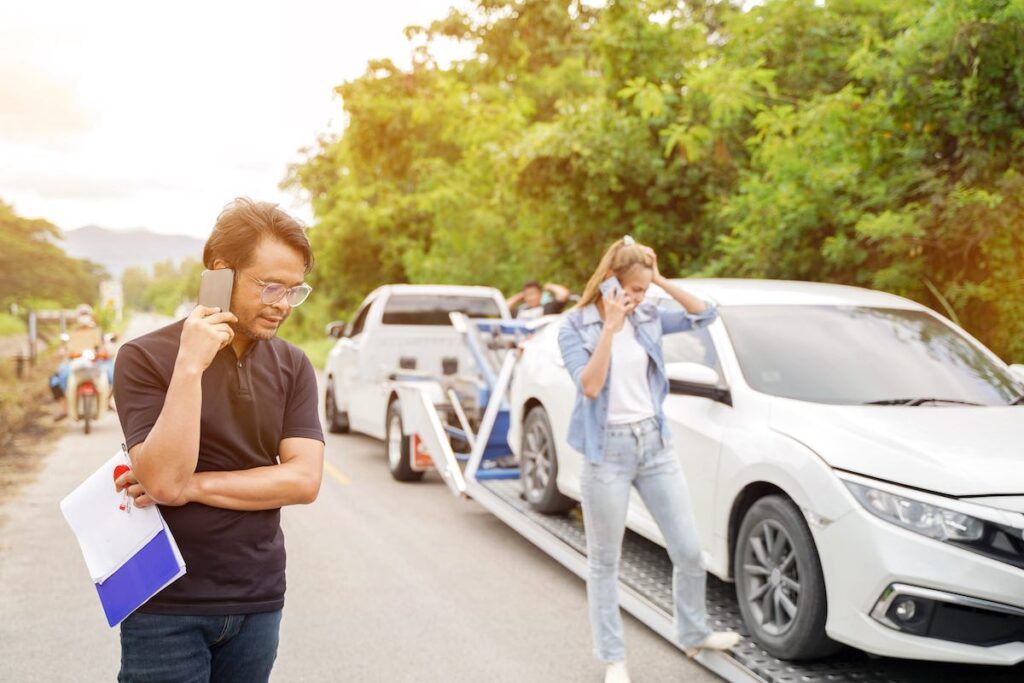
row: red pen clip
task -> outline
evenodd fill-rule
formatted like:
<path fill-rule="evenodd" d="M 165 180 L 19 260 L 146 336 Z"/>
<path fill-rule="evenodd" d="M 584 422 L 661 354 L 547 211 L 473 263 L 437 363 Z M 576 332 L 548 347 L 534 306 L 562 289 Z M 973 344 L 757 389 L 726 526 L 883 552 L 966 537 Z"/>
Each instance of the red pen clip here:
<path fill-rule="evenodd" d="M 113 477 L 115 481 L 124 474 L 132 470 L 128 465 L 121 464 L 116 466 L 113 471 Z M 128 504 L 128 499 L 127 486 L 123 491 L 123 496 L 122 501 L 118 507 L 119 510 L 130 513 L 130 507 Z"/>

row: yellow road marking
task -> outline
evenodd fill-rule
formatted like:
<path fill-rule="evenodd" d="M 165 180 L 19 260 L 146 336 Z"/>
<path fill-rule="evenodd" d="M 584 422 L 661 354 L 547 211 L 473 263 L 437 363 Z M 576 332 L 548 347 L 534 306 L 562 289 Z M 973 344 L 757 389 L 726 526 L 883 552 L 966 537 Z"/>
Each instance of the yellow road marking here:
<path fill-rule="evenodd" d="M 345 474 L 325 460 L 324 463 L 324 467 L 327 473 L 340 484 L 344 486 L 350 485 L 351 481 Z"/>

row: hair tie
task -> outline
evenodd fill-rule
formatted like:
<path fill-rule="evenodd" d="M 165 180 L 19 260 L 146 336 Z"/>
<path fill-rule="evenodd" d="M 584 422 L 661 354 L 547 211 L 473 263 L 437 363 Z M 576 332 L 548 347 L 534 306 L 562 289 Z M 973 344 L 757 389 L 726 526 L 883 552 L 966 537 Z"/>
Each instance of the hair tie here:
<path fill-rule="evenodd" d="M 631 246 L 635 245 L 635 240 L 629 235 L 625 235 L 623 238 L 623 246 Z"/>

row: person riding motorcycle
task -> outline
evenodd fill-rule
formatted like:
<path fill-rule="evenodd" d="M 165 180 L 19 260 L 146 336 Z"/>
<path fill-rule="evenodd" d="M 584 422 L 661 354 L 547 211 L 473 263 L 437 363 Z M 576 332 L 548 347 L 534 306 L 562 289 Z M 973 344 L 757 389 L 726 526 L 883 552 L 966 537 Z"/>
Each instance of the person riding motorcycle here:
<path fill-rule="evenodd" d="M 85 303 L 76 308 L 76 327 L 60 336 L 64 343 L 62 350 L 64 357 L 55 373 L 50 377 L 50 387 L 56 400 L 61 403 L 61 412 L 54 417 L 57 421 L 69 416 L 69 407 L 73 405 L 75 420 L 80 417 L 77 413 L 78 406 L 73 401 L 69 403 L 68 396 L 76 396 L 79 372 L 75 372 L 76 367 L 83 368 L 93 364 L 100 366 L 103 370 L 96 379 L 97 389 L 100 394 L 99 405 L 104 405 L 111 395 L 112 355 L 111 350 L 93 316 L 92 308 Z"/>

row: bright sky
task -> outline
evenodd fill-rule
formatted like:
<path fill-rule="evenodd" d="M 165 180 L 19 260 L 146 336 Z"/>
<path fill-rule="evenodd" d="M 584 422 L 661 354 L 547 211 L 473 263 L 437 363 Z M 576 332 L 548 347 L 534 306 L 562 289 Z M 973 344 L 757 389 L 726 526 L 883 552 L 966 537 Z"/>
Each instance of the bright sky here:
<path fill-rule="evenodd" d="M 301 159 L 300 148 L 312 145 L 321 133 L 342 128 L 342 108 L 334 86 L 363 74 L 367 60 L 387 57 L 407 67 L 412 48 L 402 33 L 407 25 L 424 25 L 447 14 L 449 6 L 467 4 L 459 0 L 267 0 L 154 3 L 105 0 L 34 0 L 0 3 L 0 199 L 13 204 L 21 216 L 46 218 L 65 230 L 92 224 L 118 229 L 142 227 L 155 231 L 205 237 L 223 205 L 238 194 L 274 201 L 309 223 L 312 212 L 299 195 L 277 189 L 290 163 Z M 442 62 L 466 54 L 466 47 L 446 44 L 434 50 Z"/>

